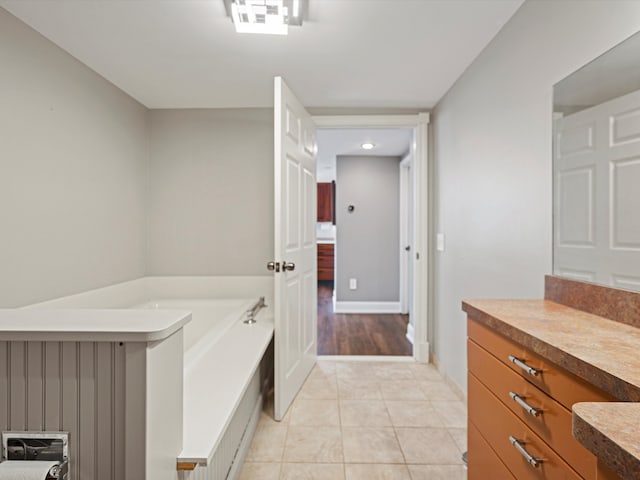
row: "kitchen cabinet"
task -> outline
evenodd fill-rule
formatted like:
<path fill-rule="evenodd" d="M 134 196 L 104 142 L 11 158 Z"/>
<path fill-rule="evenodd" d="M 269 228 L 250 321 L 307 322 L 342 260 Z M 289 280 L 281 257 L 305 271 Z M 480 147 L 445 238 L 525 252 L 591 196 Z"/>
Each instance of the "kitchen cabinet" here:
<path fill-rule="evenodd" d="M 335 224 L 335 214 L 334 216 L 335 208 L 334 204 L 335 198 L 335 182 L 328 183 L 317 183 L 317 222 L 330 222 Z"/>
<path fill-rule="evenodd" d="M 334 244 L 318 244 L 317 256 L 318 272 L 318 281 L 334 281 Z"/>

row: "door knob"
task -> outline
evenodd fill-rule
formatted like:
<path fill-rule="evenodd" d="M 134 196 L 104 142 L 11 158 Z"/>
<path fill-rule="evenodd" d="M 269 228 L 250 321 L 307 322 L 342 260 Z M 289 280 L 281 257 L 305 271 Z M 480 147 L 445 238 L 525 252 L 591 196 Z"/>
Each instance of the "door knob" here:
<path fill-rule="evenodd" d="M 294 271 L 295 269 L 295 263 L 291 263 L 283 262 L 282 267 L 284 272 L 285 271 Z"/>
<path fill-rule="evenodd" d="M 280 266 L 279 262 L 274 262 L 272 261 L 267 263 L 267 267 L 268 271 L 272 271 L 279 272 L 280 270 Z"/>

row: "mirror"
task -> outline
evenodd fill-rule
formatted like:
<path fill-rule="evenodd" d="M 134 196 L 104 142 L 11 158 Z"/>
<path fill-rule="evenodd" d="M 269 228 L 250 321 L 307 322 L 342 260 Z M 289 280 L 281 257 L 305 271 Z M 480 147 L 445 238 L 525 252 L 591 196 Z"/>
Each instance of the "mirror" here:
<path fill-rule="evenodd" d="M 640 291 L 640 32 L 554 85 L 553 116 L 553 185 L 554 194 L 553 209 L 553 273 L 559 276 L 631 290 Z"/>

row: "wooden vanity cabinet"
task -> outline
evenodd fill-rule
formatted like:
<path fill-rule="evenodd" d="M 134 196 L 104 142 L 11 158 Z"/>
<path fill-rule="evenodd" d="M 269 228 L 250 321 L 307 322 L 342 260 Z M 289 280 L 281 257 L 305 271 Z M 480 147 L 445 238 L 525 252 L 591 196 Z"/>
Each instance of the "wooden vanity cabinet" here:
<path fill-rule="evenodd" d="M 590 401 L 610 401 L 610 396 L 517 343 L 497 333 L 474 319 L 468 318 L 468 374 L 469 480 L 509 478 L 503 472 L 504 467 L 518 480 L 558 479 L 585 480 L 598 480 L 596 458 L 573 437 L 571 431 L 571 407 L 575 402 Z M 500 463 L 480 461 L 480 457 L 487 454 L 487 444 Z"/>

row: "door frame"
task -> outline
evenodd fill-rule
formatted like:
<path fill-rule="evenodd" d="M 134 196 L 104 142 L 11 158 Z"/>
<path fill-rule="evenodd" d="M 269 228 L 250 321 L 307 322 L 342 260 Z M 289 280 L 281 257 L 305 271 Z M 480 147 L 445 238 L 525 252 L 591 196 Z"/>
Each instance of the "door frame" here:
<path fill-rule="evenodd" d="M 425 112 L 413 115 L 312 115 L 317 128 L 330 129 L 365 128 L 412 128 L 414 133 L 411 148 L 413 161 L 414 211 L 414 231 L 412 244 L 414 248 L 413 263 L 413 302 L 411 310 L 414 316 L 414 333 L 413 358 L 419 363 L 429 363 L 429 307 L 431 299 L 429 280 L 429 250 L 430 246 L 429 219 L 429 160 L 428 129 L 430 114 Z M 417 295 L 416 292 L 424 292 L 424 295 Z"/>

